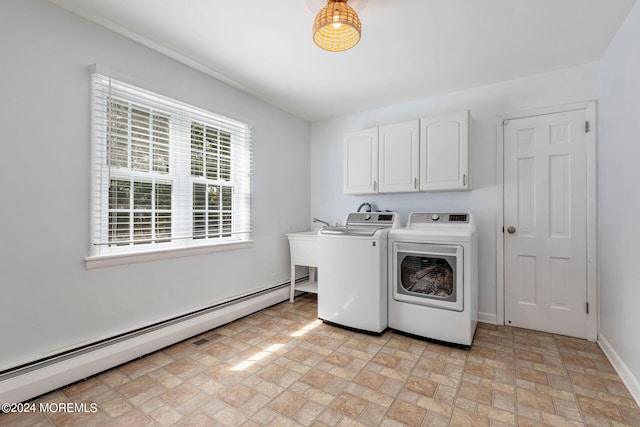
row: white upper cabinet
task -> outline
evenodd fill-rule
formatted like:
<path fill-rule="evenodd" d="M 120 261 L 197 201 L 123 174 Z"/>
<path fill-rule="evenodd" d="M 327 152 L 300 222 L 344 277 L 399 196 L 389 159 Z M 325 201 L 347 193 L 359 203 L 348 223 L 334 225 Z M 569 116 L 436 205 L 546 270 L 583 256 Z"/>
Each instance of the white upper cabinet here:
<path fill-rule="evenodd" d="M 355 132 L 344 134 L 344 154 L 343 169 L 344 167 L 343 189 L 345 194 L 359 194 L 374 193 L 378 191 L 378 161 L 379 157 L 378 138 L 378 127 Z"/>
<path fill-rule="evenodd" d="M 384 193 L 397 192 L 410 192 L 419 190 L 419 120 L 415 120 L 406 122 L 379 127 L 379 185 L 378 192 Z"/>
<path fill-rule="evenodd" d="M 445 191 L 470 190 L 468 170 L 469 156 L 469 111 L 434 117 L 427 117 L 420 119 L 420 191 Z"/>
<path fill-rule="evenodd" d="M 344 172 L 343 189 L 345 194 L 391 193 L 425 191 L 452 191 L 469 190 L 469 111 L 459 113 L 430 117 L 348 133 L 344 137 Z"/>

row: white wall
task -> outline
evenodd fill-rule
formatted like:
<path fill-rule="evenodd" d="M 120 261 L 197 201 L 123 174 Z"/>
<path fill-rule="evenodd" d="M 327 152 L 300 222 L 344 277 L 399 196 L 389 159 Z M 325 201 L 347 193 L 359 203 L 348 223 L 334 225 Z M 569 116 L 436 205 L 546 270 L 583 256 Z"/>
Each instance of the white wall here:
<path fill-rule="evenodd" d="M 3 328 L 0 341 L 0 370 L 72 347 L 123 332 L 213 304 L 230 297 L 288 280 L 289 251 L 284 233 L 307 229 L 309 222 L 309 124 L 214 79 L 74 15 L 43 0 L 1 0 L 0 5 L 0 50 L 3 59 L 0 68 L 0 183 L 0 324 Z M 161 94 L 216 112 L 245 120 L 254 125 L 253 248 L 86 271 L 82 258 L 90 254 L 89 217 L 90 137 L 90 89 L 89 66 L 95 62 L 128 75 Z"/>
<path fill-rule="evenodd" d="M 311 128 L 311 215 L 335 222 L 344 220 L 348 212 L 355 211 L 359 204 L 365 201 L 373 202 L 378 209 L 387 209 L 399 212 L 404 223 L 411 211 L 469 211 L 475 216 L 479 239 L 479 310 L 487 321 L 496 314 L 496 224 L 497 198 L 496 150 L 497 144 L 496 131 L 497 115 L 506 113 L 593 99 L 597 98 L 597 63 L 557 71 L 403 104 L 399 104 L 314 123 Z M 472 120 L 470 132 L 470 172 L 472 192 L 460 192 L 354 196 L 342 194 L 342 141 L 344 132 L 413 119 L 418 117 L 467 110 L 471 112 Z"/>
<path fill-rule="evenodd" d="M 599 198 L 599 242 L 600 331 L 636 379 L 636 393 L 640 393 L 640 335 L 637 328 L 640 323 L 640 268 L 638 270 L 640 233 L 640 199 L 639 195 L 640 181 L 638 166 L 640 158 L 640 49 L 640 2 L 634 7 L 608 49 L 601 62 L 600 93 L 599 184 L 598 188 Z"/>

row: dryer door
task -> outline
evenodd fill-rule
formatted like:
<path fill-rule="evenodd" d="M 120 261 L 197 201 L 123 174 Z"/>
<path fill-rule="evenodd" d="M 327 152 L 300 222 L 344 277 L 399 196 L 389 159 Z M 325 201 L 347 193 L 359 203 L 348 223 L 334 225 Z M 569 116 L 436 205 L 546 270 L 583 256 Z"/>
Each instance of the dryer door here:
<path fill-rule="evenodd" d="M 457 311 L 463 311 L 463 247 L 458 245 L 423 243 L 393 242 L 393 283 L 388 284 L 393 287 L 393 297 L 396 301 L 416 304 Z"/>

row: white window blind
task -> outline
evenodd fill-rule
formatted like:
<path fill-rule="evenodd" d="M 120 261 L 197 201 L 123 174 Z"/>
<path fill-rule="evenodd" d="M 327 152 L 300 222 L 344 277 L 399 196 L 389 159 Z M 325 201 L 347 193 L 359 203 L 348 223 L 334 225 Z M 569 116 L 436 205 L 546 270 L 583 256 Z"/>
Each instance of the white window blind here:
<path fill-rule="evenodd" d="M 167 248 L 224 243 L 249 239 L 251 228 L 250 211 L 251 129 L 248 125 L 147 91 L 99 74 L 92 74 L 92 130 L 93 134 L 92 235 L 93 256 L 131 252 L 135 253 Z"/>

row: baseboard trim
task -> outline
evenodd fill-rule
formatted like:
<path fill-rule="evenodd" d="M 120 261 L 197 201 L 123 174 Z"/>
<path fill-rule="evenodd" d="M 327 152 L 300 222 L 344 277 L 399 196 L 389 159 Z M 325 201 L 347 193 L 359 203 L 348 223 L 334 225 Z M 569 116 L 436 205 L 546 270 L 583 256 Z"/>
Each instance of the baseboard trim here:
<path fill-rule="evenodd" d="M 497 318 L 496 314 L 492 313 L 487 313 L 479 312 L 478 315 L 478 321 L 484 323 L 493 324 L 497 324 Z"/>
<path fill-rule="evenodd" d="M 289 287 L 285 286 L 243 299 L 235 303 L 223 305 L 200 315 L 137 335 L 78 355 L 55 361 L 17 375 L 12 375 L 0 381 L 0 402 L 8 402 L 17 403 L 25 401 L 145 355 L 220 326 L 286 300 L 289 298 Z"/>
<path fill-rule="evenodd" d="M 638 405 L 640 406 L 640 382 L 633 374 L 611 345 L 601 333 L 600 333 L 598 337 L 597 343 L 605 354 Z"/>

